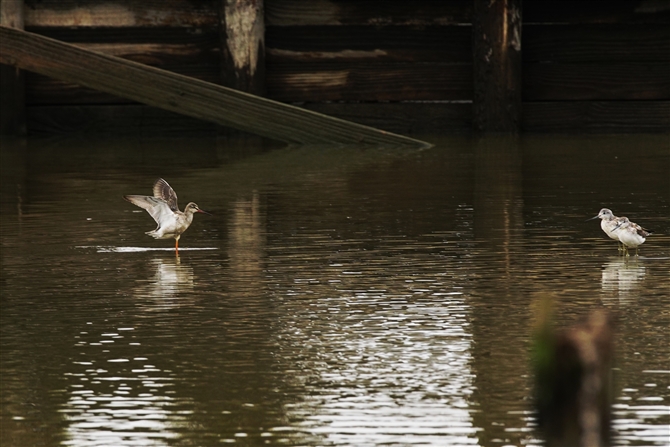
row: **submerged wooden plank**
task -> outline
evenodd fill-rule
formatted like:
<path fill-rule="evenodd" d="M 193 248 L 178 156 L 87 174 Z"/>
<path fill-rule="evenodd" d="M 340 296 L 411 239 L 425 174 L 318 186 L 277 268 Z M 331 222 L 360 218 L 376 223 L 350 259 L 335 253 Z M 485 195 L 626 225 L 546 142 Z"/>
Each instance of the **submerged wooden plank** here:
<path fill-rule="evenodd" d="M 401 146 L 426 147 L 427 143 L 301 109 L 234 90 L 111 56 L 84 50 L 75 46 L 37 35 L 0 26 L 0 38 L 4 44 L 0 47 L 0 62 L 79 84 L 169 110 L 282 141 L 300 143 L 380 144 Z"/>

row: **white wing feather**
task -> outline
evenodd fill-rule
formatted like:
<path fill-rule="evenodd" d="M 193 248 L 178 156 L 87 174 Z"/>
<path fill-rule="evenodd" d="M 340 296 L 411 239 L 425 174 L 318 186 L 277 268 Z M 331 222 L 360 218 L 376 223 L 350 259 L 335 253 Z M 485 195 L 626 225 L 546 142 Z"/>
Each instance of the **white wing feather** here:
<path fill-rule="evenodd" d="M 164 223 L 173 218 L 174 214 L 167 202 L 164 199 L 147 196 L 135 195 L 128 195 L 123 197 L 135 205 L 146 210 L 156 222 L 159 229 L 162 223 Z"/>

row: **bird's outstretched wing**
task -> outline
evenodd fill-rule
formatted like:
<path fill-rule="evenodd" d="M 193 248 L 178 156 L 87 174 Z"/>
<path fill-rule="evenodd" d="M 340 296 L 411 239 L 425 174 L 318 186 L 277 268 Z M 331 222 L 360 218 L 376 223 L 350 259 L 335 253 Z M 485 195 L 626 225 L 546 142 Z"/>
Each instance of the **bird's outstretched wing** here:
<path fill-rule="evenodd" d="M 178 202 L 177 195 L 168 183 L 164 179 L 160 178 L 155 181 L 153 188 L 154 197 L 165 201 L 171 210 L 175 212 L 179 210 L 178 207 Z"/>
<path fill-rule="evenodd" d="M 135 205 L 146 210 L 156 222 L 159 228 L 161 227 L 161 222 L 165 222 L 173 213 L 166 201 L 161 198 L 137 195 L 127 195 L 123 198 Z"/>

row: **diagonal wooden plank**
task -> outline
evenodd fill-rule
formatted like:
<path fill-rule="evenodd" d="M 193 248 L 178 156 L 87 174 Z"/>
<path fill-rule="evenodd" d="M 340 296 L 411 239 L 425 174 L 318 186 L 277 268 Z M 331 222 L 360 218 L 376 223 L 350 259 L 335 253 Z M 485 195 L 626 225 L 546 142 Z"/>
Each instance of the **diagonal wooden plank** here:
<path fill-rule="evenodd" d="M 418 147 L 429 147 L 429 143 L 335 118 L 170 72 L 112 56 L 92 51 L 32 33 L 0 26 L 0 63 L 13 66 L 134 100 L 146 104 L 285 142 L 307 144 L 314 143 L 367 144 Z"/>

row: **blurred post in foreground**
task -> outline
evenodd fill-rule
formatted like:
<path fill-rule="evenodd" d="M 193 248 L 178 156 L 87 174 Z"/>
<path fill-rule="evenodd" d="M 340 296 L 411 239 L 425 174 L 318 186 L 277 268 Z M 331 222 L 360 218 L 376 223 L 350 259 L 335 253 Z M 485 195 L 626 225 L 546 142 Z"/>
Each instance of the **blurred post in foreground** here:
<path fill-rule="evenodd" d="M 546 438 L 547 446 L 600 447 L 610 445 L 612 386 L 611 374 L 613 358 L 613 325 L 611 316 L 604 310 L 593 310 L 585 321 L 569 328 L 557 331 L 553 328 L 550 303 L 544 299 L 537 319 L 533 339 L 532 365 L 535 377 L 535 401 L 540 427 Z"/>

